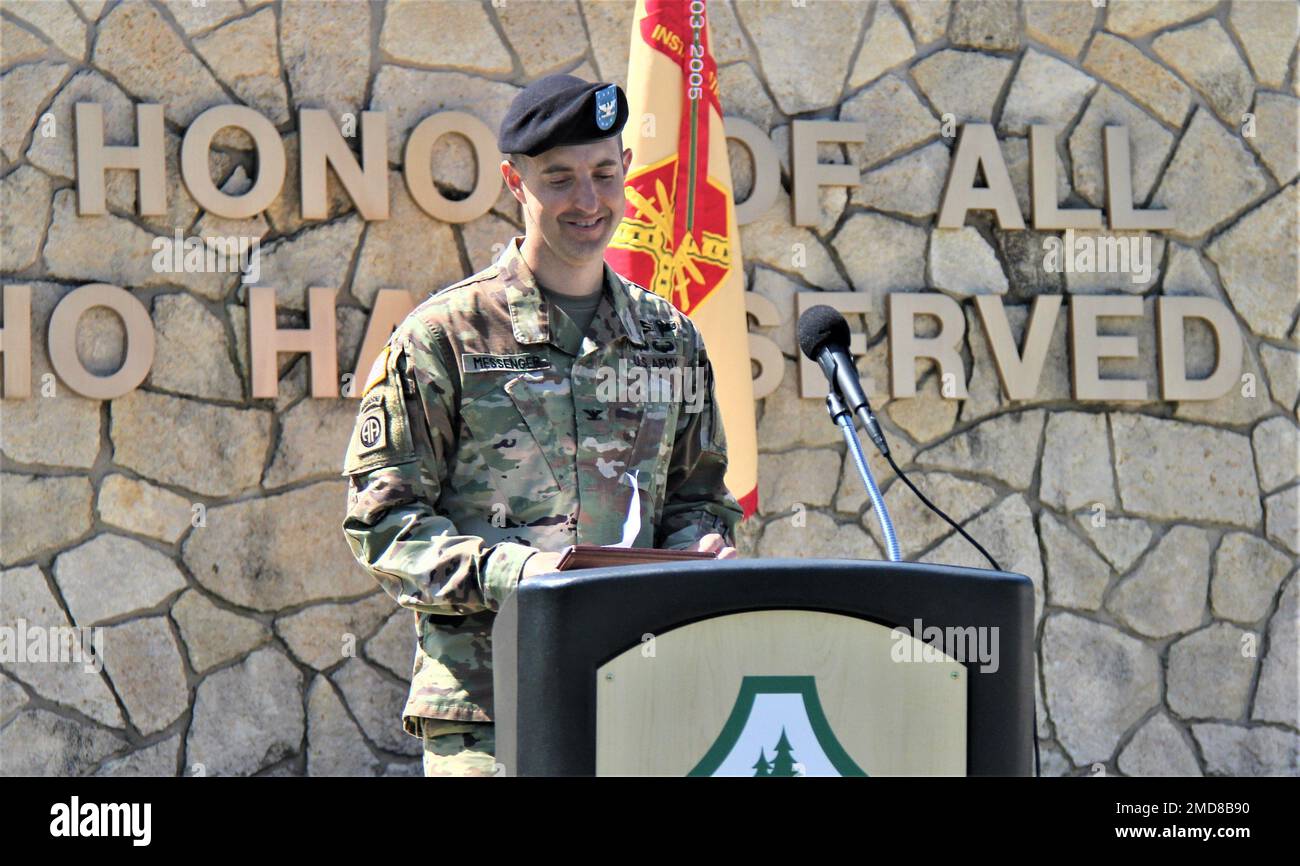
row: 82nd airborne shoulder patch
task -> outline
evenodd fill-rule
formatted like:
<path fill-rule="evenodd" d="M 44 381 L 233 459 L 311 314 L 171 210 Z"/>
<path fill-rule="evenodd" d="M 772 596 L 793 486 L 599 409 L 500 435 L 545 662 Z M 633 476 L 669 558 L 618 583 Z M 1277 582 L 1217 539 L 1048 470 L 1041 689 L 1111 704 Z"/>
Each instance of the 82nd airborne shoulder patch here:
<path fill-rule="evenodd" d="M 383 410 L 368 414 L 362 418 L 358 434 L 362 451 L 368 451 L 383 445 L 386 440 Z"/>
<path fill-rule="evenodd" d="M 387 465 L 394 465 L 408 461 L 416 455 L 410 432 L 404 390 L 413 384 L 399 369 L 404 349 L 400 347 L 385 347 L 373 366 L 360 405 L 344 461 L 344 474 L 353 475 Z"/>

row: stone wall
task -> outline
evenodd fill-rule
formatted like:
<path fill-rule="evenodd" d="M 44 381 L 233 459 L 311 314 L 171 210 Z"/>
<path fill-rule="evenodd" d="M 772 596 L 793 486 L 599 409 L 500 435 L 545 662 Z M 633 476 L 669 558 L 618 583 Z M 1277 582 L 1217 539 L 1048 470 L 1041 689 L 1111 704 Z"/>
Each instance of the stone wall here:
<path fill-rule="evenodd" d="M 782 386 L 759 404 L 760 514 L 743 527 L 744 552 L 764 556 L 881 556 L 867 497 L 819 400 L 798 398 L 793 329 L 795 291 L 941 291 L 964 302 L 969 398 L 945 400 L 930 369 L 913 399 L 878 399 L 893 447 L 920 486 L 1001 560 L 1036 583 L 1039 729 L 1047 774 L 1297 774 L 1297 397 L 1300 391 L 1296 282 L 1296 4 L 1289 2 L 809 2 L 769 2 L 709 3 L 724 111 L 768 130 L 783 156 L 783 188 L 774 207 L 740 232 L 748 287 L 774 302 L 786 321 L 764 329 L 788 357 Z M 337 472 L 355 412 L 352 400 L 310 398 L 306 359 L 283 354 L 278 399 L 250 399 L 245 291 L 234 274 L 159 274 L 150 267 L 152 238 L 176 231 L 260 237 L 264 285 L 277 286 L 282 326 L 303 326 L 306 286 L 338 286 L 339 369 L 354 365 L 370 305 L 381 287 L 428 293 L 488 264 L 495 245 L 522 231 L 519 208 L 505 189 L 491 213 L 463 226 L 436 222 L 414 207 L 399 174 L 403 136 L 426 114 L 456 107 L 494 126 L 520 85 L 554 70 L 625 83 L 632 2 L 462 2 L 1 2 L 3 282 L 32 285 L 32 398 L 0 403 L 3 624 L 104 626 L 105 670 L 87 675 L 78 664 L 7 663 L 0 678 L 0 750 L 5 774 L 410 774 L 419 772 L 419 743 L 398 722 L 412 657 L 410 619 L 353 563 L 340 531 L 345 491 Z M 1243 386 L 1212 402 L 1079 403 L 1071 399 L 1066 323 L 1058 322 L 1037 400 L 1007 402 L 969 297 L 1002 294 L 1017 338 L 1036 294 L 1139 294 L 1148 314 L 1126 323 L 1142 349 L 1136 362 L 1110 362 L 1104 373 L 1157 382 L 1153 306 L 1160 295 L 1197 294 L 1229 303 L 1246 341 Z M 933 228 L 953 142 L 943 116 L 995 124 L 1023 210 L 1029 212 L 1027 124 L 1059 123 L 1060 193 L 1065 206 L 1102 205 L 1101 126 L 1121 122 L 1130 129 L 1136 202 L 1175 209 L 1178 225 L 1155 238 L 1156 268 L 1148 284 L 1044 271 L 1040 232 L 1004 232 L 978 214 L 960 231 Z M 43 338 L 51 309 L 71 289 L 100 280 L 127 288 L 150 309 L 157 337 L 155 363 L 142 388 L 109 402 L 80 398 L 52 376 Z M 284 192 L 266 212 L 239 222 L 200 212 L 178 179 L 179 136 L 205 107 L 241 102 L 267 116 L 282 133 L 290 159 Z M 366 223 L 331 179 L 329 218 L 302 220 L 297 193 L 296 108 L 381 109 L 389 113 L 392 219 Z M 77 216 L 71 105 L 103 103 L 109 144 L 134 141 L 133 102 L 165 105 L 169 213 L 139 217 L 133 176 L 111 173 L 108 216 Z M 818 227 L 791 225 L 788 144 L 792 117 L 867 121 L 865 143 L 821 146 L 821 160 L 856 164 L 862 184 L 821 190 Z M 978 566 L 983 562 L 873 460 L 909 559 Z M 76 348 L 89 369 L 110 373 L 123 357 L 122 327 L 102 308 L 83 318 Z M 233 194 L 256 172 L 247 139 L 230 135 L 212 157 L 213 178 Z M 474 178 L 468 146 L 449 136 L 435 150 L 435 176 L 444 192 L 469 190 Z M 883 314 L 868 314 L 865 370 L 886 384 Z M 1210 332 L 1189 332 L 1192 372 L 1214 366 Z M 730 146 L 739 199 L 752 183 L 746 151 Z M 808 261 L 790 265 L 796 243 Z"/>

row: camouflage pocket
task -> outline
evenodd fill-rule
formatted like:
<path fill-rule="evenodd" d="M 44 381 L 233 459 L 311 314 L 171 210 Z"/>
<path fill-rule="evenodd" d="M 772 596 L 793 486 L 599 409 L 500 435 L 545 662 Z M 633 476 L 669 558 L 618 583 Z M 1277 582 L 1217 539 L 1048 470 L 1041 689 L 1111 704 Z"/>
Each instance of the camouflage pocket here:
<path fill-rule="evenodd" d="M 574 459 L 576 449 L 572 432 L 574 425 L 571 381 L 557 372 L 523 374 L 506 383 L 505 389 L 524 424 L 525 430 L 542 454 L 553 479 L 560 488 L 571 488 L 577 483 Z"/>
<path fill-rule="evenodd" d="M 461 406 L 461 420 L 468 437 L 462 438 L 458 460 L 460 464 L 458 486 L 463 492 L 474 492 L 487 505 L 504 504 L 513 520 L 521 522 L 531 518 L 538 505 L 557 496 L 561 488 L 540 437 L 552 435 L 548 419 L 540 406 L 529 402 L 522 393 L 509 393 L 501 386 Z"/>

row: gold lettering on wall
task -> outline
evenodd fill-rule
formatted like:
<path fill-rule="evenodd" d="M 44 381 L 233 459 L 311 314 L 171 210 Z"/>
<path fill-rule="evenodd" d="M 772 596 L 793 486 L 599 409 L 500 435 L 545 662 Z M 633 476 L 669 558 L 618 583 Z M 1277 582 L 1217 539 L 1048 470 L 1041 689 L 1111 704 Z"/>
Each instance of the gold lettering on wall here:
<path fill-rule="evenodd" d="M 776 202 L 780 189 L 780 168 L 778 155 L 770 137 L 752 122 L 738 117 L 730 117 L 725 119 L 725 133 L 727 138 L 737 141 L 747 150 L 751 157 L 753 184 L 749 195 L 746 200 L 735 205 L 735 217 L 738 227 L 749 224 L 760 218 Z"/>
<path fill-rule="evenodd" d="M 776 390 L 782 380 L 784 371 L 784 359 L 780 347 L 769 338 L 761 334 L 748 333 L 748 339 L 750 359 L 759 366 L 760 373 L 753 380 L 754 399 L 762 399 Z M 754 292 L 745 292 L 746 313 L 759 327 L 771 327 L 781 324 L 781 317 L 772 301 L 766 297 Z"/>
<path fill-rule="evenodd" d="M 285 167 L 283 143 L 271 121 L 244 105 L 221 105 L 210 108 L 193 121 L 182 139 L 181 176 L 193 199 L 206 210 L 227 218 L 246 218 L 261 212 L 281 192 Z M 404 179 L 416 204 L 431 217 L 456 224 L 471 221 L 491 209 L 502 184 L 494 132 L 475 116 L 458 110 L 429 114 L 412 129 L 403 149 Z M 386 113 L 377 111 L 361 112 L 361 157 L 359 163 L 327 112 L 303 108 L 299 113 L 302 217 L 321 220 L 327 215 L 326 165 L 331 166 L 365 221 L 389 218 Z M 81 215 L 106 214 L 104 170 L 133 169 L 140 177 L 140 213 L 153 216 L 167 213 L 162 105 L 137 105 L 137 146 L 105 146 L 102 105 L 76 104 L 78 202 Z M 1002 230 L 1021 230 L 1026 227 L 994 128 L 989 124 L 963 124 L 955 147 L 936 223 L 938 228 L 961 228 L 970 210 L 991 210 Z M 813 227 L 820 219 L 818 191 L 823 186 L 858 186 L 861 180 L 857 165 L 818 162 L 817 149 L 821 142 L 864 142 L 866 121 L 794 120 L 791 127 L 792 224 Z M 1035 229 L 1099 229 L 1099 212 L 1092 208 L 1061 209 L 1055 195 L 1057 126 L 1030 125 L 1031 198 Z M 1166 230 L 1174 225 L 1171 212 L 1133 207 L 1130 151 L 1126 127 L 1112 125 L 1102 130 L 1108 221 L 1113 230 Z M 749 224 L 766 212 L 779 194 L 780 165 L 770 136 L 743 118 L 726 117 L 726 136 L 746 147 L 754 162 L 754 186 L 748 199 L 736 208 L 738 226 Z M 240 127 L 254 139 L 258 157 L 258 176 L 253 188 L 241 196 L 224 196 L 213 184 L 207 170 L 207 153 L 214 135 L 226 126 Z M 431 159 L 434 142 L 451 132 L 468 140 L 477 164 L 476 182 L 470 197 L 453 201 L 439 193 L 433 181 Z M 986 185 L 975 186 L 981 171 Z"/>
<path fill-rule="evenodd" d="M 286 172 L 286 159 L 282 140 L 270 120 L 248 107 L 232 105 L 221 105 L 206 110 L 195 119 L 185 133 L 181 147 L 181 175 L 189 194 L 201 208 L 219 216 L 231 219 L 242 219 L 252 217 L 267 209 L 281 192 Z M 253 184 L 245 193 L 235 196 L 225 194 L 214 185 L 209 170 L 209 153 L 214 135 L 225 127 L 237 127 L 252 137 L 257 161 L 257 175 Z"/>
<path fill-rule="evenodd" d="M 77 193 L 78 213 L 83 216 L 107 214 L 105 173 L 107 169 L 123 169 L 136 171 L 139 193 L 139 207 L 141 215 L 163 215 L 167 214 L 164 145 L 163 106 L 156 104 L 140 104 L 136 106 L 136 137 L 138 144 L 134 146 L 109 146 L 104 144 L 103 106 L 95 103 L 77 103 L 74 107 L 76 134 Z"/>
<path fill-rule="evenodd" d="M 211 214 L 239 220 L 263 212 L 283 189 L 286 165 L 283 141 L 271 121 L 244 105 L 210 107 L 191 123 L 181 142 L 181 177 L 194 202 Z M 502 184 L 494 133 L 472 114 L 446 110 L 427 116 L 410 131 L 404 150 L 404 179 L 417 205 L 436 220 L 464 223 L 489 211 Z M 1212 400 L 1226 393 L 1241 372 L 1242 340 L 1232 310 L 1212 299 L 1171 298 L 1158 300 L 1156 329 L 1161 394 L 1172 400 Z M 326 218 L 328 168 L 332 168 L 364 220 L 389 217 L 386 114 L 362 111 L 360 155 L 354 153 L 327 112 L 303 108 L 299 113 L 301 198 L 304 219 Z M 163 107 L 151 104 L 136 105 L 136 145 L 105 145 L 103 106 L 85 102 L 75 106 L 78 209 L 84 216 L 106 214 L 106 170 L 136 171 L 141 215 L 165 215 L 167 194 Z M 967 325 L 958 301 L 936 292 L 890 294 L 888 346 L 894 397 L 915 396 L 916 361 L 928 357 L 958 386 L 945 397 L 966 398 L 965 370 L 958 351 Z M 276 326 L 274 291 L 260 286 L 249 292 L 250 350 L 254 398 L 276 395 L 279 352 L 308 352 L 312 357 L 312 395 L 338 396 L 333 289 L 309 289 L 309 328 L 281 329 Z M 936 223 L 939 229 L 961 228 L 969 210 L 991 210 L 1001 230 L 1022 230 L 1025 224 L 995 131 L 990 124 L 965 124 L 956 143 Z M 1145 381 L 1100 378 L 1101 358 L 1135 358 L 1137 338 L 1098 334 L 1099 318 L 1143 316 L 1140 297 L 1080 296 L 1072 299 L 1069 326 L 1075 399 L 1087 401 L 1146 400 Z M 973 300 L 1007 399 L 1030 400 L 1038 387 L 1062 302 L 1060 295 L 1035 297 L 1018 349 L 1001 298 L 981 295 Z M 792 215 L 795 225 L 815 225 L 819 187 L 859 184 L 858 167 L 818 162 L 819 142 L 863 142 L 866 123 L 796 119 L 791 128 Z M 132 334 L 130 357 L 112 377 L 92 377 L 61 347 L 59 364 L 87 395 L 116 390 L 121 382 L 146 375 L 152 359 L 152 322 L 131 294 L 96 283 L 90 295 L 69 294 L 50 321 L 73 333 L 88 298 L 118 311 Z M 1030 125 L 1030 198 L 1035 229 L 1100 229 L 1098 208 L 1061 208 L 1056 195 L 1057 127 Z M 1108 226 L 1115 231 L 1164 230 L 1174 224 L 1171 212 L 1134 207 L 1128 132 L 1119 126 L 1102 130 Z M 781 165 L 770 136 L 747 120 L 724 117 L 727 137 L 747 148 L 753 160 L 754 186 L 747 200 L 736 207 L 737 224 L 748 224 L 768 211 L 780 192 Z M 30 286 L 8 286 L 0 337 L 6 398 L 30 396 Z M 216 188 L 208 170 L 209 151 L 216 134 L 231 125 L 252 136 L 258 165 L 256 181 L 245 194 L 229 197 Z M 448 132 L 465 137 L 477 163 L 476 185 L 468 199 L 450 201 L 435 188 L 431 165 L 433 145 Z M 377 294 L 353 377 L 365 373 L 393 328 L 419 300 L 399 289 Z M 1199 318 L 1213 330 L 1218 348 L 1215 371 L 1200 380 L 1187 378 L 1183 322 Z M 750 335 L 750 352 L 757 369 L 756 394 L 766 396 L 777 388 L 786 368 L 782 349 L 762 334 Z M 873 308 L 870 293 L 848 292 L 796 292 L 796 316 L 813 303 L 826 303 L 848 314 L 864 314 Z M 804 397 L 824 397 L 827 385 L 814 363 L 799 357 L 800 390 Z M 747 312 L 761 328 L 777 324 L 778 312 L 768 299 L 747 293 Z M 939 319 L 938 336 L 920 339 L 912 326 L 918 314 Z M 850 352 L 864 354 L 867 334 L 851 334 Z"/>
<path fill-rule="evenodd" d="M 1114 230 L 1136 230 L 1155 231 L 1168 230 L 1174 226 L 1173 212 L 1165 210 L 1138 210 L 1133 207 L 1133 200 L 1130 147 L 1126 128 L 1119 126 L 1106 126 L 1103 141 L 1108 215 L 1110 228 Z"/>
<path fill-rule="evenodd" d="M 1123 317 L 1140 318 L 1143 314 L 1143 298 L 1131 296 L 1076 296 L 1071 299 L 1071 338 L 1073 362 L 1073 393 L 1076 400 L 1111 401 L 1143 401 L 1147 395 L 1147 383 L 1141 380 L 1102 378 L 1100 374 L 1100 359 L 1104 357 L 1113 358 L 1136 358 L 1138 354 L 1138 342 L 1136 336 L 1104 335 L 1098 334 L 1098 319 L 1106 317 Z"/>
<path fill-rule="evenodd" d="M 982 295 L 974 298 L 981 324 L 985 332 L 1005 396 L 1010 400 L 1029 400 L 1036 395 L 1046 357 L 1063 299 L 1061 295 L 1039 295 L 1034 298 L 1025 327 L 1023 352 L 1017 349 L 1001 297 Z"/>
<path fill-rule="evenodd" d="M 959 228 L 964 225 L 967 212 L 971 210 L 993 210 L 999 226 L 1004 230 L 1024 230 L 1025 225 L 993 127 L 988 124 L 965 124 L 962 129 L 956 147 L 937 223 L 938 228 Z M 977 169 L 982 169 L 987 184 L 985 188 L 975 188 Z"/>
<path fill-rule="evenodd" d="M 1212 400 L 1224 395 L 1237 383 L 1242 367 L 1242 342 L 1240 332 L 1229 310 L 1220 303 L 1209 298 L 1193 297 L 1159 297 L 1157 301 L 1157 334 L 1159 345 L 1161 395 L 1164 400 Z M 1197 318 L 1207 323 L 1215 337 L 1217 352 L 1215 369 L 1205 378 L 1193 380 L 1187 378 L 1184 321 L 1190 318 Z"/>
<path fill-rule="evenodd" d="M 309 355 L 311 372 L 311 396 L 316 397 L 338 397 L 338 384 L 335 309 L 336 289 L 315 286 L 308 290 L 308 315 L 309 327 L 301 329 L 282 329 L 276 326 L 275 289 L 268 287 L 250 287 L 248 320 L 252 393 L 253 398 L 274 397 L 278 395 L 278 354 L 282 352 L 305 353 Z"/>
<path fill-rule="evenodd" d="M 893 398 L 915 397 L 916 391 L 916 361 L 920 358 L 929 358 L 938 364 L 940 377 L 955 376 L 952 397 L 963 399 L 967 397 L 965 369 L 958 351 L 965 332 L 965 318 L 958 303 L 946 295 L 934 293 L 900 293 L 888 294 L 889 320 L 889 343 Z M 932 338 L 916 337 L 915 318 L 922 315 L 932 316 L 939 321 L 939 330 Z"/>
<path fill-rule="evenodd" d="M 326 164 L 331 167 L 364 220 L 386 220 L 389 216 L 389 204 L 386 120 L 383 112 L 365 111 L 361 112 L 361 139 L 362 153 L 360 166 L 328 112 L 318 109 L 304 109 L 299 112 L 300 172 L 302 215 L 303 219 L 324 219 L 328 216 Z"/>
<path fill-rule="evenodd" d="M 140 300 L 124 289 L 109 284 L 95 283 L 82 286 L 68 293 L 53 310 L 48 324 L 47 341 L 51 364 L 59 379 L 79 395 L 94 399 L 111 399 L 124 395 L 139 386 L 151 369 L 155 348 L 155 335 L 149 313 Z M 116 373 L 105 376 L 94 375 L 84 367 L 77 352 L 76 337 L 78 324 L 84 313 L 95 307 L 107 307 L 119 317 L 125 330 L 125 358 Z"/>
<path fill-rule="evenodd" d="M 78 393 L 100 399 L 120 396 L 145 378 L 152 363 L 154 335 L 148 312 L 134 296 L 120 288 L 95 284 L 68 294 L 56 305 L 48 325 L 55 372 Z M 1233 312 L 1219 300 L 1195 297 L 1157 298 L 1155 332 L 1162 400 L 1207 402 L 1228 393 L 1241 374 L 1244 344 Z M 311 357 L 312 397 L 338 397 L 335 290 L 316 286 L 308 291 L 308 328 L 277 328 L 274 289 L 258 286 L 249 292 L 249 342 L 254 398 L 275 397 L 278 389 L 278 352 L 307 352 Z M 952 374 L 956 386 L 945 399 L 965 399 L 965 368 L 960 356 L 966 321 L 956 300 L 939 293 L 898 292 L 889 295 L 889 364 L 894 397 L 915 396 L 916 360 L 926 357 L 938 363 L 940 375 Z M 1148 399 L 1146 381 L 1100 377 L 1101 358 L 1137 358 L 1137 337 L 1099 334 L 1099 318 L 1144 318 L 1144 308 L 1138 296 L 1072 296 L 1068 346 L 1073 358 L 1075 400 L 1085 403 Z M 1002 297 L 978 296 L 972 300 L 1007 400 L 1026 401 L 1036 396 L 1064 299 L 1058 295 L 1039 295 L 1029 309 L 1018 348 Z M 5 285 L 0 340 L 5 400 L 31 397 L 31 286 Z M 130 352 L 121 369 L 111 377 L 95 377 L 83 369 L 74 352 L 77 321 L 93 305 L 113 308 L 127 327 Z M 423 298 L 403 289 L 381 289 L 376 296 L 351 380 L 359 383 L 393 330 Z M 750 357 L 759 370 L 753 384 L 758 399 L 777 390 L 786 372 L 783 349 L 763 334 L 749 334 Z M 1184 321 L 1202 319 L 1213 332 L 1217 347 L 1215 369 L 1202 378 L 1190 379 L 1186 371 Z M 815 304 L 828 304 L 852 317 L 874 309 L 870 293 L 805 291 L 794 293 L 795 318 Z M 747 313 L 758 328 L 783 324 L 778 308 L 763 295 L 745 293 Z M 803 398 L 823 398 L 827 383 L 815 364 L 799 356 L 799 391 Z M 915 337 L 915 318 L 933 315 L 940 323 L 936 335 L 927 338 Z M 859 357 L 866 353 L 867 333 L 850 333 L 849 354 Z M 888 397 L 889 392 L 864 374 L 863 384 L 871 398 Z"/>
<path fill-rule="evenodd" d="M 1034 125 L 1030 129 L 1030 152 L 1032 213 L 1034 228 L 1040 230 L 1055 230 L 1074 229 L 1079 230 L 1098 229 L 1102 227 L 1101 212 L 1096 209 L 1061 209 L 1056 194 L 1056 141 L 1059 127 Z"/>
<path fill-rule="evenodd" d="M 818 144 L 825 142 L 865 142 L 867 127 L 865 122 L 813 120 L 794 120 L 791 131 L 791 159 L 793 224 L 797 226 L 817 226 L 821 215 L 818 192 L 821 186 L 841 186 L 852 187 L 860 184 L 860 172 L 853 164 L 822 163 L 818 161 Z"/>
<path fill-rule="evenodd" d="M 495 144 L 495 135 L 481 120 L 465 112 L 448 111 L 428 116 L 416 126 L 407 140 L 403 160 L 405 178 L 409 192 L 419 207 L 431 216 L 449 223 L 463 223 L 471 221 L 487 212 L 498 197 L 503 180 L 499 167 L 501 156 Z M 477 177 L 472 194 L 465 199 L 453 201 L 445 197 L 435 187 L 432 176 L 431 156 L 434 143 L 444 134 L 455 133 L 467 139 L 474 152 L 477 165 Z"/>
<path fill-rule="evenodd" d="M 3 286 L 3 325 L 0 329 L 0 353 L 3 363 L 3 398 L 29 398 L 31 391 L 31 286 L 24 284 Z"/>

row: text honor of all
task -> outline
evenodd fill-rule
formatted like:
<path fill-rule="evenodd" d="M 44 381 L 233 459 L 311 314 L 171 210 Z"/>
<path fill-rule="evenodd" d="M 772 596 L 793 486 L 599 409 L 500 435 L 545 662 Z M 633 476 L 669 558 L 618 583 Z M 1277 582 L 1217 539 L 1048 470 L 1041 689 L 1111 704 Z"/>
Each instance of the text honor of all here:
<path fill-rule="evenodd" d="M 421 299 L 401 289 L 377 292 L 355 370 L 340 380 L 335 335 L 335 287 L 311 287 L 307 293 L 308 328 L 277 327 L 274 288 L 255 285 L 256 245 L 232 243 L 248 288 L 249 348 L 253 398 L 274 397 L 278 392 L 277 355 L 281 352 L 305 352 L 311 359 L 311 394 L 315 397 L 357 396 L 352 384 L 365 374 L 389 333 Z M 136 296 L 120 287 L 95 282 L 65 295 L 50 317 L 48 342 L 54 371 L 75 393 L 108 400 L 138 387 L 152 366 L 154 338 L 150 316 Z M 206 110 L 188 127 L 182 140 L 180 168 L 185 187 L 200 207 L 217 216 L 240 220 L 264 211 L 282 191 L 286 163 L 283 141 L 269 120 L 245 106 L 223 105 Z M 403 171 L 413 201 L 430 216 L 449 222 L 467 222 L 487 212 L 497 199 L 501 181 L 493 135 L 484 122 L 464 112 L 444 111 L 426 117 L 410 131 L 404 150 Z M 1156 304 L 1161 399 L 1210 401 L 1231 390 L 1241 373 L 1242 339 L 1231 310 L 1217 300 L 1195 297 L 1159 297 Z M 299 111 L 302 218 L 325 219 L 327 165 L 365 220 L 388 219 L 387 120 L 384 112 L 362 112 L 360 160 L 327 112 L 307 108 Z M 106 171 L 136 172 L 141 215 L 166 214 L 166 179 L 161 105 L 137 104 L 136 146 L 104 144 L 102 106 L 85 102 L 76 106 L 78 211 L 83 216 L 106 214 Z M 931 359 L 949 384 L 942 396 L 964 399 L 966 376 L 960 353 L 966 323 L 959 302 L 940 292 L 901 292 L 887 295 L 891 394 L 895 398 L 915 395 L 917 361 Z M 1101 377 L 1102 358 L 1136 358 L 1138 338 L 1102 334 L 1099 319 L 1144 317 L 1143 298 L 1129 295 L 1071 296 L 1068 305 L 1074 396 L 1079 401 L 1149 400 L 1147 381 Z M 936 224 L 938 230 L 961 228 L 970 210 L 991 211 L 1002 231 L 1026 228 L 993 127 L 967 123 L 958 139 Z M 1064 298 L 1040 294 L 1034 301 L 1018 348 L 1000 296 L 979 294 L 974 303 L 1008 400 L 1033 398 Z M 1034 229 L 1066 231 L 1066 242 L 1046 251 L 1045 263 L 1063 271 L 1109 249 L 1107 242 L 1140 239 L 1073 238 L 1073 232 L 1103 229 L 1099 209 L 1060 207 L 1056 198 L 1055 127 L 1030 127 L 1030 182 Z M 816 224 L 816 191 L 823 185 L 856 185 L 857 167 L 817 162 L 818 143 L 860 141 L 867 131 L 861 122 L 804 120 L 792 124 L 792 208 L 794 225 Z M 1173 226 L 1172 212 L 1133 208 L 1128 133 L 1122 126 L 1104 128 L 1108 228 L 1118 231 L 1159 231 Z M 6 399 L 30 396 L 30 286 L 5 285 L 3 327 L 0 332 Z M 117 372 L 100 376 L 84 368 L 75 351 L 75 330 L 83 313 L 99 305 L 116 311 L 126 331 L 126 355 Z M 252 138 L 258 165 L 257 180 L 240 196 L 219 191 L 208 173 L 208 154 L 219 131 L 240 128 Z M 726 130 L 754 156 L 755 191 L 735 209 L 738 224 L 751 221 L 771 204 L 779 174 L 772 141 L 744 120 L 728 119 Z M 437 139 L 450 132 L 464 137 L 475 152 L 479 178 L 468 198 L 449 200 L 433 186 L 430 154 Z M 1198 318 L 1213 330 L 1218 349 L 1214 372 L 1191 380 L 1186 370 L 1184 321 Z M 751 354 L 761 371 L 754 384 L 757 398 L 776 389 L 784 370 L 781 349 L 763 334 L 750 334 Z M 828 302 L 847 313 L 871 313 L 874 301 L 868 292 L 796 292 L 796 309 Z M 746 292 L 748 311 L 762 327 L 781 323 L 773 305 L 761 296 Z M 192 249 L 180 236 L 154 248 L 169 268 Z M 1145 248 L 1133 245 L 1133 267 L 1149 271 L 1149 237 Z M 939 322 L 936 335 L 916 337 L 916 319 L 923 317 Z M 816 379 L 802 370 L 803 396 L 822 396 Z M 863 352 L 866 339 L 858 334 L 850 350 Z"/>

